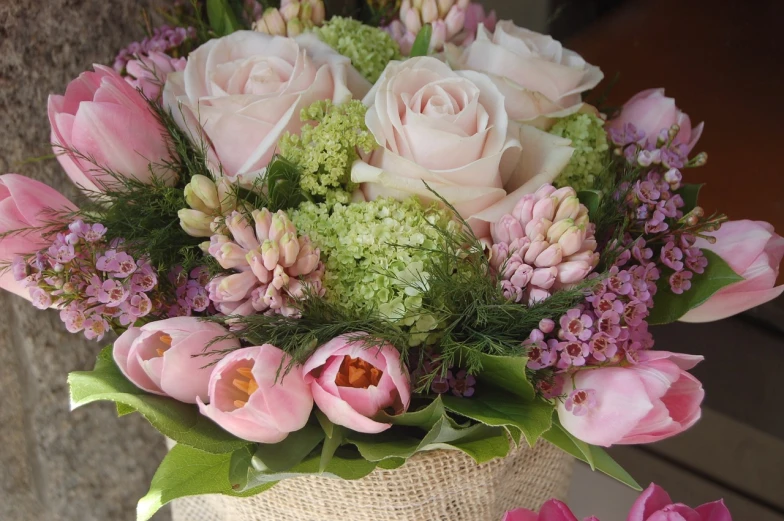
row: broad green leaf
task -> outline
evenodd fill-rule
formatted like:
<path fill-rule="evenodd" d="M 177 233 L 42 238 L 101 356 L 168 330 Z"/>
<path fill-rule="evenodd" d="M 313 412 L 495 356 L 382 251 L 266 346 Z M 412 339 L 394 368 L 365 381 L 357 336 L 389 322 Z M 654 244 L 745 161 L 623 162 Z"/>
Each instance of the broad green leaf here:
<path fill-rule="evenodd" d="M 305 459 L 325 438 L 324 430 L 318 424 L 308 424 L 303 428 L 289 434 L 283 441 L 273 444 L 259 443 L 251 463 L 255 469 L 276 472 L 287 471 Z"/>
<path fill-rule="evenodd" d="M 206 7 L 208 20 L 211 28 L 216 34 L 219 37 L 227 35 L 240 29 L 241 27 L 231 6 L 227 0 L 206 0 Z"/>
<path fill-rule="evenodd" d="M 705 302 L 716 292 L 726 286 L 744 280 L 743 277 L 734 272 L 726 262 L 721 257 L 709 250 L 703 249 L 703 253 L 708 260 L 708 264 L 703 274 L 694 274 L 691 280 L 691 288 L 680 295 L 673 294 L 669 287 L 668 276 L 664 273 L 659 281 L 659 287 L 654 299 L 654 306 L 648 318 L 649 324 L 653 325 L 666 324 L 676 321 L 692 309 L 697 307 Z"/>
<path fill-rule="evenodd" d="M 405 464 L 406 460 L 402 458 L 389 458 L 378 462 L 377 466 L 382 469 L 389 470 L 393 470 L 398 468 Z"/>
<path fill-rule="evenodd" d="M 588 463 L 592 470 L 596 470 L 591 445 L 575 437 L 566 429 L 561 425 L 556 411 L 554 411 L 552 420 L 553 422 L 553 426 L 551 430 L 558 430 L 566 436 L 567 436 L 574 446 L 583 454 L 585 463 Z"/>
<path fill-rule="evenodd" d="M 128 414 L 130 408 L 138 411 L 159 431 L 179 444 L 214 453 L 229 453 L 249 443 L 228 433 L 200 413 L 196 405 L 182 403 L 173 399 L 147 393 L 128 381 L 116 365 L 111 355 L 111 345 L 100 352 L 94 371 L 70 373 L 68 378 L 72 409 L 97 401 L 111 401 L 118 404 L 118 413 Z"/>
<path fill-rule="evenodd" d="M 136 412 L 136 409 L 134 408 L 121 403 L 115 403 L 116 406 L 118 417 L 121 417 L 131 413 Z"/>
<path fill-rule="evenodd" d="M 411 50 L 410 57 L 428 56 L 430 45 L 432 34 L 432 28 L 431 24 L 426 24 L 421 28 L 416 37 Z"/>
<path fill-rule="evenodd" d="M 343 442 L 346 431 L 345 427 L 333 424 L 321 411 L 316 411 L 316 416 L 321 426 L 325 436 L 322 448 L 319 468 L 319 472 L 324 472 L 336 451 L 340 447 Z"/>
<path fill-rule="evenodd" d="M 205 494 L 221 494 L 244 497 L 257 494 L 273 486 L 275 482 L 270 482 L 243 493 L 238 493 L 232 489 L 229 479 L 229 469 L 232 457 L 231 453 L 212 454 L 181 445 L 175 445 L 164 458 L 152 479 L 149 491 L 137 504 L 137 521 L 147 521 L 164 505 L 177 498 Z"/>
<path fill-rule="evenodd" d="M 383 410 L 374 418 L 380 422 L 402 426 L 419 427 L 428 432 L 446 413 L 441 397 L 439 396 L 425 407 L 415 411 L 402 413 L 397 415 L 390 415 Z"/>
<path fill-rule="evenodd" d="M 535 391 L 533 386 L 526 377 L 526 365 L 529 358 L 521 356 L 516 357 L 491 355 L 482 353 L 480 357 L 482 369 L 476 377 L 480 381 L 494 386 L 516 396 L 527 402 L 534 401 Z M 516 397 L 508 396 L 512 401 Z"/>
<path fill-rule="evenodd" d="M 699 193 L 704 184 L 684 184 L 675 192 L 681 196 L 684 202 L 684 205 L 681 209 L 685 215 L 697 206 Z"/>
<path fill-rule="evenodd" d="M 543 434 L 544 439 L 578 459 L 590 464 L 589 460 L 593 461 L 592 468 L 601 472 L 623 483 L 636 490 L 641 491 L 642 488 L 631 475 L 630 475 L 601 448 L 591 445 L 586 444 L 579 448 L 574 442 L 574 438 L 570 435 L 558 424 L 553 424 L 553 428 Z M 586 446 L 590 452 L 590 457 L 585 455 Z"/>
<path fill-rule="evenodd" d="M 490 426 L 511 426 L 520 429 L 531 447 L 537 440 L 545 431 L 550 430 L 553 405 L 542 400 L 538 400 L 527 403 L 520 400 L 516 400 L 507 393 L 487 388 L 483 388 L 470 398 L 459 398 L 451 396 L 443 396 L 445 409 Z"/>
<path fill-rule="evenodd" d="M 510 449 L 510 445 L 506 429 L 496 427 L 492 427 L 482 424 L 478 424 L 472 427 L 472 432 L 465 436 L 457 440 L 446 443 L 435 443 L 428 446 L 428 450 L 437 448 L 451 450 L 457 449 L 465 453 L 471 457 L 479 464 L 498 458 L 502 458 L 508 455 Z"/>
<path fill-rule="evenodd" d="M 523 435 L 521 430 L 515 427 L 511 426 L 506 426 L 507 431 L 514 442 L 516 446 L 519 446 Z"/>
<path fill-rule="evenodd" d="M 596 212 L 599 207 L 601 200 L 602 196 L 602 192 L 597 190 L 582 190 L 577 193 L 578 198 L 583 205 L 588 209 L 589 216 L 594 217 Z"/>

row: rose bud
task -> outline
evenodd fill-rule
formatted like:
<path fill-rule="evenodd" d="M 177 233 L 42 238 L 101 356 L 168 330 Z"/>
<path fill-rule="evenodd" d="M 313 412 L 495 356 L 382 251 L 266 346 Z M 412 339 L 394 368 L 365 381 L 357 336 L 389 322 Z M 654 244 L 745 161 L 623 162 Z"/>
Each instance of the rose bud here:
<path fill-rule="evenodd" d="M 310 388 L 303 379 L 302 367 L 294 366 L 287 372 L 283 371 L 290 361 L 289 355 L 273 345 L 267 344 L 260 346 L 243 348 L 226 355 L 215 367 L 209 382 L 209 406 L 199 398 L 198 403 L 201 412 L 229 432 L 245 440 L 262 443 L 278 443 L 287 437 L 288 433 L 300 430 L 307 422 L 313 406 L 313 399 Z"/>
<path fill-rule="evenodd" d="M 194 317 L 177 317 L 146 324 L 140 328 L 131 327 L 115 341 L 113 349 L 114 360 L 125 376 L 138 387 L 150 393 L 168 396 L 185 403 L 196 403 L 197 398 L 207 399 L 207 391 L 212 367 L 204 367 L 215 360 L 215 355 L 199 356 L 208 351 L 220 351 L 240 348 L 239 340 L 224 338 L 229 332 L 219 325 L 211 322 L 206 322 Z"/>
<path fill-rule="evenodd" d="M 334 423 L 362 433 L 380 433 L 392 425 L 371 420 L 380 410 L 391 408 L 398 414 L 407 411 L 410 399 L 410 379 L 407 371 L 400 359 L 400 353 L 390 344 L 370 347 L 363 345 L 362 333 L 337 337 L 318 348 L 303 367 L 305 381 L 310 384 L 315 402 L 321 411 Z"/>

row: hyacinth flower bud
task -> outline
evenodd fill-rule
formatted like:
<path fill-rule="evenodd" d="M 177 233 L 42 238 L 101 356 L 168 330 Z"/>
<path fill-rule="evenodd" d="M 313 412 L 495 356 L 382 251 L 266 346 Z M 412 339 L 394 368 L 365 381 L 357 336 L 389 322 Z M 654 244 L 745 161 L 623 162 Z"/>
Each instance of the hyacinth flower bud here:
<path fill-rule="evenodd" d="M 399 10 L 399 16 L 400 20 L 405 20 L 406 17 L 408 12 L 412 9 L 411 1 L 409 0 L 403 0 L 403 1 Z"/>
<path fill-rule="evenodd" d="M 222 277 L 219 277 L 210 282 L 208 286 L 218 279 L 220 279 L 215 290 L 220 296 L 220 301 L 225 302 L 237 302 L 243 300 L 248 293 L 249 288 L 253 287 L 255 280 L 255 276 L 251 271 L 246 271 Z"/>
<path fill-rule="evenodd" d="M 407 10 L 406 17 L 402 20 L 409 32 L 416 34 L 419 32 L 423 25 L 418 11 L 414 9 Z"/>
<path fill-rule="evenodd" d="M 182 229 L 189 235 L 195 237 L 210 237 L 212 233 L 210 225 L 214 219 L 210 216 L 201 211 L 190 209 L 179 209 L 178 215 Z"/>
<path fill-rule="evenodd" d="M 584 229 L 581 229 L 575 226 L 571 226 L 557 241 L 561 248 L 564 256 L 572 255 L 578 252 L 583 247 L 583 243 L 586 235 Z"/>
<path fill-rule="evenodd" d="M 552 221 L 555 215 L 556 203 L 557 201 L 551 197 L 547 197 L 536 202 L 533 209 L 533 219 L 536 220 L 543 218 Z"/>
<path fill-rule="evenodd" d="M 230 269 L 244 266 L 246 262 L 245 259 L 246 251 L 237 244 L 233 242 L 226 242 L 219 245 L 211 245 L 209 251 L 209 252 L 218 262 L 224 269 Z"/>
<path fill-rule="evenodd" d="M 553 222 L 543 218 L 531 221 L 526 225 L 525 230 L 526 235 L 531 241 L 544 240 L 549 229 Z"/>
<path fill-rule="evenodd" d="M 563 187 L 552 192 L 549 196 L 553 198 L 557 204 L 561 204 L 562 201 L 568 197 L 573 197 L 577 195 L 575 190 L 570 187 Z"/>
<path fill-rule="evenodd" d="M 300 11 L 299 20 L 303 22 L 305 26 L 309 28 L 313 26 L 312 18 L 313 8 L 310 2 L 306 2 L 301 5 Z"/>
<path fill-rule="evenodd" d="M 460 9 L 465 10 L 470 6 L 471 0 L 457 0 L 457 5 Z"/>
<path fill-rule="evenodd" d="M 300 251 L 300 247 L 296 235 L 289 233 L 285 233 L 279 241 L 280 255 L 279 263 L 288 268 L 292 266 L 296 261 Z"/>
<path fill-rule="evenodd" d="M 424 0 L 412 0 L 412 5 L 415 9 L 420 10 L 421 10 L 423 6 Z"/>
<path fill-rule="evenodd" d="M 286 233 L 291 231 L 290 222 L 283 212 L 278 212 L 272 216 L 269 231 L 269 239 L 272 241 L 277 241 Z"/>
<path fill-rule="evenodd" d="M 549 228 L 546 235 L 546 239 L 551 243 L 558 242 L 565 232 L 574 226 L 574 222 L 570 219 L 562 219 L 564 220 L 557 221 Z"/>
<path fill-rule="evenodd" d="M 186 203 L 192 208 L 209 214 L 220 208 L 220 203 L 217 188 L 213 180 L 205 176 L 196 174 L 192 177 L 190 182 L 185 187 L 184 192 Z"/>
<path fill-rule="evenodd" d="M 574 223 L 576 227 L 577 226 L 581 228 L 585 228 L 590 224 L 589 219 L 589 217 L 586 210 L 585 214 L 578 215 L 578 217 L 574 219 Z"/>
<path fill-rule="evenodd" d="M 257 31 L 272 35 L 283 36 L 287 36 L 286 27 L 286 22 L 278 9 L 272 7 L 265 10 L 262 19 L 258 22 Z"/>
<path fill-rule="evenodd" d="M 431 23 L 438 19 L 438 8 L 435 0 L 424 0 L 422 5 L 421 12 L 422 22 L 425 24 Z"/>
<path fill-rule="evenodd" d="M 447 36 L 447 40 L 454 37 L 463 30 L 465 24 L 466 10 L 454 5 L 446 16 L 445 20 Z"/>
<path fill-rule="evenodd" d="M 325 12 L 325 5 L 323 0 L 311 0 L 312 10 L 311 19 L 313 24 L 317 26 L 321 26 L 324 22 L 326 17 Z"/>
<path fill-rule="evenodd" d="M 271 286 L 279 290 L 289 285 L 289 276 L 286 272 L 284 266 L 278 264 L 275 269 L 273 273 L 273 278 L 271 284 Z"/>
<path fill-rule="evenodd" d="M 676 190 L 680 187 L 682 180 L 682 176 L 681 172 L 677 169 L 671 167 L 664 175 L 664 180 L 669 184 L 672 190 Z"/>
<path fill-rule="evenodd" d="M 286 26 L 287 30 L 287 36 L 292 37 L 302 34 L 303 30 L 303 25 L 301 21 L 297 18 L 288 21 Z"/>
<path fill-rule="evenodd" d="M 531 244 L 523 257 L 525 262 L 529 264 L 533 265 L 536 259 L 550 244 L 545 240 L 534 240 Z"/>
<path fill-rule="evenodd" d="M 264 265 L 263 258 L 260 249 L 255 249 L 247 252 L 246 259 L 251 270 L 260 282 L 263 284 L 269 283 L 272 277 L 270 271 Z"/>
<path fill-rule="evenodd" d="M 294 277 L 313 272 L 316 268 L 320 260 L 320 253 L 318 249 L 314 249 L 308 237 L 299 237 L 299 244 L 300 248 L 298 258 L 295 264 L 289 269 L 289 273 Z"/>
<path fill-rule="evenodd" d="M 547 289 L 551 288 L 555 282 L 557 275 L 557 268 L 553 267 L 548 268 L 544 267 L 534 269 L 532 276 L 530 280 L 530 284 L 540 288 Z"/>
<path fill-rule="evenodd" d="M 280 255 L 279 247 L 278 243 L 271 240 L 265 240 L 261 247 L 261 251 L 263 263 L 266 269 L 270 270 L 274 270 L 278 263 Z"/>
<path fill-rule="evenodd" d="M 259 243 L 256 237 L 254 228 L 250 224 L 245 216 L 241 212 L 235 211 L 230 214 L 226 220 L 226 226 L 236 242 L 245 249 L 248 250 L 259 247 Z"/>
<path fill-rule="evenodd" d="M 509 243 L 514 240 L 525 236 L 525 232 L 520 222 L 511 215 L 507 214 L 500 219 L 498 223 L 494 223 L 491 229 L 491 235 L 495 243 L 496 242 L 504 242 Z"/>
<path fill-rule="evenodd" d="M 555 266 L 561 262 L 563 258 L 563 252 L 561 246 L 558 244 L 551 244 L 540 254 L 535 258 L 534 265 L 537 267 L 543 267 L 547 268 Z"/>
<path fill-rule="evenodd" d="M 270 233 L 269 235 L 272 220 L 272 216 L 268 209 L 264 208 L 260 210 L 254 210 L 251 214 L 254 220 L 255 224 L 257 239 L 262 242 L 270 238 Z"/>
<path fill-rule="evenodd" d="M 455 4 L 455 0 L 437 0 L 438 7 L 439 17 L 444 18 L 453 6 Z"/>
<path fill-rule="evenodd" d="M 558 267 L 558 272 L 557 279 L 560 284 L 572 284 L 580 281 L 584 279 L 592 269 L 593 267 L 589 262 L 579 260 L 575 261 L 569 261 L 561 263 Z"/>
<path fill-rule="evenodd" d="M 235 194 L 235 186 L 228 179 L 224 177 L 215 182 L 218 196 L 218 205 L 216 208 L 220 208 L 220 214 L 223 215 L 236 208 L 237 204 Z"/>
<path fill-rule="evenodd" d="M 533 218 L 533 208 L 537 201 L 535 194 L 527 194 L 521 198 L 513 210 L 512 215 L 523 224 L 530 222 Z"/>
<path fill-rule="evenodd" d="M 559 205 L 554 220 L 557 221 L 563 219 L 575 219 L 579 214 L 581 207 L 580 201 L 577 196 L 568 196 L 563 199 Z"/>
<path fill-rule="evenodd" d="M 446 41 L 447 35 L 447 31 L 446 26 L 443 20 L 436 20 L 432 22 L 432 31 L 431 40 L 429 46 L 430 52 L 434 52 L 438 49 L 441 49 Z"/>
<path fill-rule="evenodd" d="M 290 21 L 294 19 L 298 18 L 300 11 L 300 2 L 296 1 L 290 1 L 288 2 L 282 2 L 279 10 L 280 14 L 285 21 Z"/>

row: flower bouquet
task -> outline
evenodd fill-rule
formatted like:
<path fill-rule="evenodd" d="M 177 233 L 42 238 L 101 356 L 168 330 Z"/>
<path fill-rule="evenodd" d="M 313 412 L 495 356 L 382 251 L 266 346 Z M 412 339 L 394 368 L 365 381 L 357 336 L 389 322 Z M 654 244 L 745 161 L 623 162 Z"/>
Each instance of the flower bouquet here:
<path fill-rule="evenodd" d="M 7 264 L 0 283 L 42 309 L 55 308 L 69 331 L 93 340 L 114 339 L 98 356 L 94 370 L 69 374 L 72 407 L 102 400 L 115 402 L 120 416 L 137 411 L 173 442 L 137 512 L 144 521 L 170 500 L 199 495 L 186 519 L 212 519 L 203 510 L 211 507 L 232 519 L 496 519 L 515 506 L 537 508 L 546 498 L 563 493 L 571 455 L 635 488 L 640 486 L 600 448 L 657 441 L 687 429 L 699 419 L 703 388 L 688 372 L 702 357 L 655 350 L 649 324 L 720 319 L 772 299 L 784 242 L 766 222 L 728 221 L 724 215 L 707 215 L 697 202 L 699 188 L 682 177 L 708 157 L 693 153 L 702 131 L 660 90 L 642 91 L 617 111 L 602 106 L 601 71 L 551 38 L 519 27 L 465 0 L 371 1 L 360 20 L 325 16 L 322 0 L 284 1 L 277 8 L 226 0 L 210 0 L 165 12 L 171 23 L 121 51 L 112 67 L 96 65 L 48 100 L 53 147 L 60 164 L 85 195 L 78 206 L 39 182 L 12 173 L 0 176 L 0 259 Z"/>

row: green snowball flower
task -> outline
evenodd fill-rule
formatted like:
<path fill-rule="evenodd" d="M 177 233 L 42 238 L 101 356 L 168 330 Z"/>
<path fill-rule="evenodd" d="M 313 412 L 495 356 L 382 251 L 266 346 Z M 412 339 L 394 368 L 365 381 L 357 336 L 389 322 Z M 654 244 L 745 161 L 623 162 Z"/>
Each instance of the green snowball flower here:
<path fill-rule="evenodd" d="M 450 212 L 435 207 L 423 208 L 414 197 L 401 202 L 383 198 L 373 201 L 344 205 L 339 203 L 330 209 L 327 204 L 303 203 L 298 209 L 291 212 L 291 219 L 299 232 L 308 235 L 313 243 L 320 248 L 326 271 L 323 278 L 326 299 L 352 313 L 376 312 L 411 331 L 411 345 L 421 344 L 438 324 L 434 317 L 420 313 L 423 292 L 426 288 L 429 275 L 425 270 L 433 250 L 439 248 L 440 234 L 434 226 L 444 229 L 450 227 Z"/>
<path fill-rule="evenodd" d="M 365 126 L 365 114 L 367 109 L 359 100 L 352 100 L 341 105 L 334 105 L 328 99 L 316 102 L 302 110 L 300 115 L 301 121 L 314 121 L 315 125 L 306 124 L 299 135 L 288 133 L 282 137 L 279 143 L 280 155 L 300 168 L 301 174 L 300 185 L 303 191 L 319 200 L 326 200 L 330 207 L 336 203 L 349 203 L 351 194 L 356 187 L 350 180 L 351 165 L 359 157 L 358 150 L 369 153 L 377 146 L 375 139 Z"/>
<path fill-rule="evenodd" d="M 398 44 L 388 33 L 380 29 L 350 18 L 333 17 L 321 27 L 313 29 L 321 40 L 341 54 L 349 58 L 356 69 L 371 83 L 375 83 L 390 61 L 402 59 Z"/>
<path fill-rule="evenodd" d="M 554 185 L 558 187 L 571 186 L 577 191 L 589 189 L 601 188 L 610 172 L 607 167 L 610 156 L 610 149 L 606 131 L 604 129 L 604 120 L 593 114 L 578 113 L 562 118 L 549 130 L 552 134 L 572 140 L 572 146 L 575 150 L 568 165 L 554 181 Z"/>

